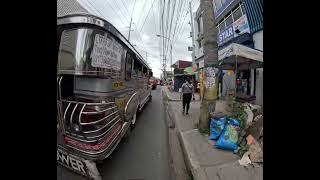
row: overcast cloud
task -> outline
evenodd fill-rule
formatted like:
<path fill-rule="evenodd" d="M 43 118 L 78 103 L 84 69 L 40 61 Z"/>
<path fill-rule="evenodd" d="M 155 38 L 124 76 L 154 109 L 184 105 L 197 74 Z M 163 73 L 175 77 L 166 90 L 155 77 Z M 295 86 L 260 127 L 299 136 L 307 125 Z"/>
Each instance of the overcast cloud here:
<path fill-rule="evenodd" d="M 160 20 L 159 16 L 160 6 L 159 0 L 136 0 L 136 2 L 132 16 L 132 29 L 130 37 L 130 41 L 145 59 L 147 56 L 147 61 L 154 73 L 154 77 L 160 77 L 161 72 L 161 60 L 160 53 L 161 49 L 160 38 L 155 35 L 160 33 Z M 131 15 L 135 0 L 78 0 L 78 2 L 90 12 L 105 19 L 111 23 L 128 39 L 128 35 Z M 188 46 L 192 46 L 192 40 L 190 37 L 191 27 L 190 25 L 189 0 L 181 0 L 186 1 L 184 7 L 182 7 L 181 24 L 181 28 L 177 30 L 176 37 L 173 41 L 173 46 L 172 59 L 173 63 L 179 60 L 183 60 L 192 61 L 191 51 L 188 51 Z M 194 13 L 199 5 L 199 0 L 192 0 L 192 10 Z M 167 54 L 167 59 L 170 59 L 170 50 Z M 169 70 L 170 60 L 167 63 L 167 70 Z M 175 1 L 171 1 L 172 4 Z M 174 27 L 174 21 L 172 27 Z"/>

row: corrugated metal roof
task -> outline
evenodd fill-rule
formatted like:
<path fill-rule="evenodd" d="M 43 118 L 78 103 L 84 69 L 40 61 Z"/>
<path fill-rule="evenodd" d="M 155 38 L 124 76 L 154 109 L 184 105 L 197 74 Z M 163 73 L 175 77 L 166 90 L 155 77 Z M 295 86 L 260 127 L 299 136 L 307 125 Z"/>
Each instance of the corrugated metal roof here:
<path fill-rule="evenodd" d="M 244 7 L 244 9 L 247 15 L 250 27 L 251 34 L 252 33 L 254 33 L 262 29 L 263 29 L 263 0 L 242 0 Z"/>
<path fill-rule="evenodd" d="M 84 8 L 77 0 L 57 0 L 57 17 L 60 17 L 73 14 L 92 14 Z"/>

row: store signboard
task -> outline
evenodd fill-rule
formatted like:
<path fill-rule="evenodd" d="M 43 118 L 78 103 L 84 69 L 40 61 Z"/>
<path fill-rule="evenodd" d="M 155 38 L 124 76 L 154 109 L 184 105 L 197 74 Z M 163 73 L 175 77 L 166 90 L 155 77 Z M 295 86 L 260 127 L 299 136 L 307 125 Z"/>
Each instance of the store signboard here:
<path fill-rule="evenodd" d="M 234 35 L 234 37 L 236 37 L 244 33 L 250 33 L 249 23 L 248 22 L 247 17 L 248 16 L 244 15 L 239 18 L 239 19 L 234 22 L 233 23 L 233 28 L 235 32 Z M 237 30 L 239 30 L 238 32 L 237 34 Z"/>
<path fill-rule="evenodd" d="M 246 33 L 250 33 L 250 29 L 246 14 L 244 15 L 230 25 L 224 30 L 217 34 L 217 38 L 218 46 L 220 46 L 234 38 L 239 36 L 242 34 Z"/>
<path fill-rule="evenodd" d="M 217 38 L 219 39 L 217 39 L 218 45 L 219 46 L 230 40 L 234 38 L 234 33 L 233 24 L 230 25 L 224 30 L 217 34 Z"/>
<path fill-rule="evenodd" d="M 234 0 L 225 0 L 223 4 L 215 11 L 214 10 L 214 14 L 215 18 L 216 18 L 221 15 L 224 11 Z M 216 0 L 213 0 L 213 3 L 215 3 L 215 1 L 218 1 Z M 219 1 L 221 0 L 218 0 Z"/>

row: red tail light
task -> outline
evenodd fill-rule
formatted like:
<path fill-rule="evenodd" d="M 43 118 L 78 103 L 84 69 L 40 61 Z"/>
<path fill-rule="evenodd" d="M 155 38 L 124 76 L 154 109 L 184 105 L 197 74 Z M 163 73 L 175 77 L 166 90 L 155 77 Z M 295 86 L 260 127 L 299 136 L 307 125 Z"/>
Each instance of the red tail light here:
<path fill-rule="evenodd" d="M 101 148 L 105 148 L 108 144 L 110 144 L 113 139 L 114 139 L 121 129 L 122 127 L 122 123 L 120 122 L 118 122 L 117 125 L 115 125 L 113 129 L 109 132 L 105 138 L 98 143 L 88 144 L 82 143 L 71 138 L 67 136 L 64 137 L 64 142 L 67 144 L 74 145 L 72 146 L 78 147 L 85 150 L 97 151 L 103 149 Z"/>
<path fill-rule="evenodd" d="M 96 109 L 93 109 L 86 108 L 82 111 L 85 112 L 96 112 L 98 113 L 94 114 L 82 114 L 81 117 L 81 122 L 86 123 L 93 122 L 103 118 L 106 116 L 105 112 L 102 112 L 100 113 L 95 110 Z M 105 124 L 105 121 L 100 121 L 102 122 L 97 123 L 97 125 L 101 125 Z"/>

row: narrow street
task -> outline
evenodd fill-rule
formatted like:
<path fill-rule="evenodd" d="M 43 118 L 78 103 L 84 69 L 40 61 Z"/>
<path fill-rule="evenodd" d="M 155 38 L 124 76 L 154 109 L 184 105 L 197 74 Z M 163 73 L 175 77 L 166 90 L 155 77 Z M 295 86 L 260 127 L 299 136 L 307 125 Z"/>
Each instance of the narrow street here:
<path fill-rule="evenodd" d="M 149 180 L 168 180 L 172 179 L 170 174 L 168 138 L 168 129 L 167 129 L 161 94 L 161 87 L 159 87 L 152 91 L 153 101 L 147 104 L 140 115 L 137 120 L 135 129 L 131 133 L 130 137 L 128 141 L 122 141 L 115 150 L 104 162 L 104 168 L 102 178 L 106 180 Z M 70 171 L 58 165 L 57 170 L 57 180 L 84 180 L 85 178 Z"/>

